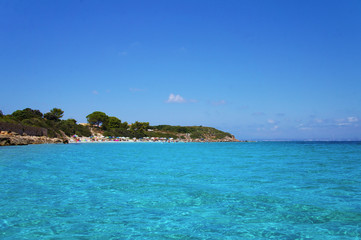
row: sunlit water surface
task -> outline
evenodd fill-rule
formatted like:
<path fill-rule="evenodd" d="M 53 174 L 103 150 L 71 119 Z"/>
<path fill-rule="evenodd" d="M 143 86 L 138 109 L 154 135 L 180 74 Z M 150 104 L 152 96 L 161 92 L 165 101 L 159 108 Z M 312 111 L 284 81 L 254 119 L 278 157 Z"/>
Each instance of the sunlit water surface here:
<path fill-rule="evenodd" d="M 114 143 L 17 146 L 0 148 L 0 239 L 191 239 L 361 239 L 361 143 L 299 142 L 256 143 Z"/>

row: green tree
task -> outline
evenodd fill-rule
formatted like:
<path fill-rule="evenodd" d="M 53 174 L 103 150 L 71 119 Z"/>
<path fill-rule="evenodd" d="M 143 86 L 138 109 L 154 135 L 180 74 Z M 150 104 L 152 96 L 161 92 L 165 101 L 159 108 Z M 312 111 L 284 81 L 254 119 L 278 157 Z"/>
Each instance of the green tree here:
<path fill-rule="evenodd" d="M 86 116 L 88 123 L 92 124 L 93 125 L 97 125 L 98 127 L 102 124 L 106 122 L 108 120 L 108 116 L 104 113 L 99 111 L 96 111 Z"/>
<path fill-rule="evenodd" d="M 134 132 L 141 132 L 139 133 L 146 131 L 149 127 L 149 122 L 139 122 L 137 121 L 131 125 L 130 130 Z"/>
<path fill-rule="evenodd" d="M 34 110 L 30 108 L 26 108 L 22 110 L 18 110 L 12 113 L 12 116 L 19 121 L 21 121 L 25 119 L 38 118 L 42 118 L 43 116 L 43 114 L 38 110 Z"/>
<path fill-rule="evenodd" d="M 79 136 L 90 136 L 91 134 L 91 133 L 88 127 L 76 124 L 76 120 L 74 119 L 66 119 L 68 120 L 63 120 L 56 123 L 56 128 L 62 130 L 66 135 L 70 136 L 75 134 Z"/>
<path fill-rule="evenodd" d="M 121 124 L 121 120 L 116 117 L 110 116 L 112 117 L 109 117 L 105 123 L 104 122 L 102 127 L 105 129 L 118 128 L 120 128 L 122 123 Z"/>
<path fill-rule="evenodd" d="M 120 129 L 127 130 L 128 130 L 128 126 L 129 127 L 127 122 L 122 122 L 120 126 Z"/>
<path fill-rule="evenodd" d="M 54 108 L 49 112 L 44 114 L 44 118 L 48 119 L 49 120 L 59 121 L 63 116 L 64 112 L 64 111 L 58 108 Z"/>
<path fill-rule="evenodd" d="M 71 119 L 64 120 L 70 122 L 74 124 L 77 124 L 77 121 L 76 120 L 71 118 Z"/>
<path fill-rule="evenodd" d="M 0 109 L 0 117 L 3 117 L 4 115 L 2 111 Z"/>

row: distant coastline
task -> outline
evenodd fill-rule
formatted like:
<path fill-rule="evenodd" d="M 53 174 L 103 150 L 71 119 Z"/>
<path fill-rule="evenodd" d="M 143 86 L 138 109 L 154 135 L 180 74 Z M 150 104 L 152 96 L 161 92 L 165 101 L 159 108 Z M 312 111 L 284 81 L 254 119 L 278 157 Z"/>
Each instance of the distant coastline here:
<path fill-rule="evenodd" d="M 51 138 L 44 136 L 34 136 L 20 135 L 16 132 L 0 131 L 0 146 L 28 145 L 33 144 L 58 144 L 63 143 L 63 144 L 94 143 L 120 143 L 141 142 L 145 143 L 149 142 L 156 143 L 154 142 L 165 143 L 176 143 L 180 142 L 182 143 L 197 142 L 201 143 L 202 142 L 249 142 L 247 141 L 240 141 L 234 138 L 227 138 L 215 140 L 210 139 L 208 140 L 201 139 L 189 140 L 169 138 L 156 138 L 152 137 L 138 138 L 119 137 L 111 138 L 102 136 L 94 137 L 82 137 L 74 136 L 62 138 Z"/>
<path fill-rule="evenodd" d="M 69 143 L 92 142 L 241 142 L 231 134 L 211 127 L 199 126 L 182 126 L 160 125 L 152 126 L 147 122 L 136 122 L 129 124 L 113 116 L 109 116 L 102 112 L 96 111 L 86 116 L 89 123 L 79 123 L 74 119 L 61 120 L 65 112 L 58 108 L 54 108 L 49 112 L 44 114 L 37 110 L 28 108 L 16 111 L 11 114 L 5 115 L 0 111 L 0 146 L 54 143 Z"/>

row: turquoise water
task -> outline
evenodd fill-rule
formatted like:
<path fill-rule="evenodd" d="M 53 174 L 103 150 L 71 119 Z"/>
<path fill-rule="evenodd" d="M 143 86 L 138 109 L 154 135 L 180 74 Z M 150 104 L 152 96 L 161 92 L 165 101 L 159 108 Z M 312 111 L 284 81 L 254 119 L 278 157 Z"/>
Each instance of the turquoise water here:
<path fill-rule="evenodd" d="M 279 239 L 361 239 L 361 143 L 261 142 L 257 143 L 116 143 L 17 146 L 0 148 L 0 239 Z"/>

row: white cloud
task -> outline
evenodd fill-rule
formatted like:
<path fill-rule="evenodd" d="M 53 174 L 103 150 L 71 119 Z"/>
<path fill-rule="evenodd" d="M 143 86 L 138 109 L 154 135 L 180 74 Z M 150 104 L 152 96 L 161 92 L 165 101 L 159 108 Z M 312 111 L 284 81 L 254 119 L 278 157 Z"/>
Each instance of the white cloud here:
<path fill-rule="evenodd" d="M 172 93 L 169 96 L 168 100 L 165 102 L 170 103 L 182 103 L 186 102 L 186 101 L 183 97 L 178 94 L 176 95 Z"/>
<path fill-rule="evenodd" d="M 323 123 L 323 119 L 316 118 L 314 121 L 317 123 Z"/>
<path fill-rule="evenodd" d="M 274 131 L 276 130 L 280 127 L 277 125 L 276 125 L 272 127 L 274 128 L 270 129 Z"/>
<path fill-rule="evenodd" d="M 310 127 L 302 127 L 298 129 L 303 130 L 305 131 L 306 130 L 312 130 L 312 128 Z"/>
<path fill-rule="evenodd" d="M 357 117 L 349 117 L 347 118 L 348 122 L 358 122 L 359 121 Z"/>
<path fill-rule="evenodd" d="M 347 126 L 352 124 L 350 123 L 339 123 L 336 125 L 341 126 Z"/>
<path fill-rule="evenodd" d="M 276 122 L 274 120 L 270 119 L 269 119 L 266 121 L 270 124 L 274 124 Z"/>
<path fill-rule="evenodd" d="M 224 100 L 219 100 L 221 101 L 216 101 L 212 102 L 212 105 L 216 106 L 225 105 L 226 103 L 226 101 Z"/>
<path fill-rule="evenodd" d="M 305 124 L 301 123 L 296 127 L 300 130 L 310 130 L 313 128 L 303 125 Z"/>
<path fill-rule="evenodd" d="M 335 121 L 337 126 L 346 126 L 355 125 L 355 123 L 359 122 L 359 119 L 356 117 L 348 117 L 345 119 L 336 119 Z"/>
<path fill-rule="evenodd" d="M 98 95 L 99 94 L 98 91 L 94 90 L 91 92 L 95 95 Z"/>

